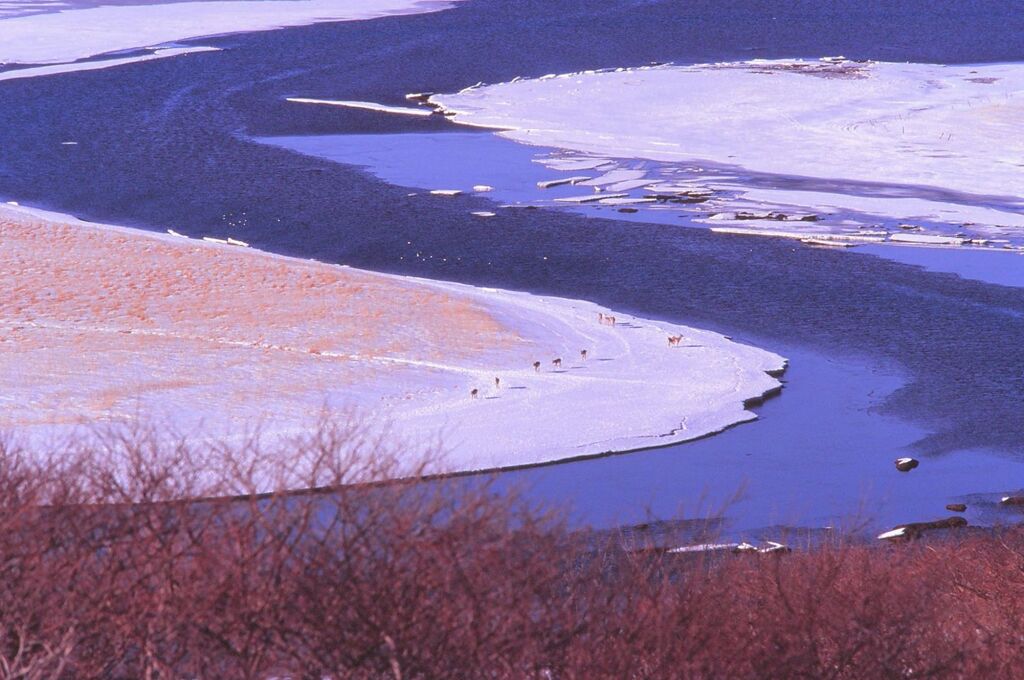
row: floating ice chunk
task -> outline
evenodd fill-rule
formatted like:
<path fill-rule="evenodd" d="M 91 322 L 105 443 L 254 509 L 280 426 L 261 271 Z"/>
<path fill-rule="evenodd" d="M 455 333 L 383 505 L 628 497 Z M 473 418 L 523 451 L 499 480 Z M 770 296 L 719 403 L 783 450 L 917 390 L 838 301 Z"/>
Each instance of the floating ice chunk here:
<path fill-rule="evenodd" d="M 601 201 L 606 201 L 611 199 L 628 197 L 628 194 L 608 194 L 597 193 L 578 196 L 555 198 L 555 202 L 570 203 L 580 204 Z"/>
<path fill-rule="evenodd" d="M 898 527 L 898 528 L 888 531 L 882 533 L 877 536 L 877 540 L 891 540 L 906 537 L 906 527 Z"/>
<path fill-rule="evenodd" d="M 16 207 L 20 205 L 17 201 L 7 201 L 7 204 Z"/>
<path fill-rule="evenodd" d="M 607 189 L 611 191 L 619 192 L 624 191 L 629 191 L 648 185 L 648 179 L 638 179 L 636 180 L 630 180 L 616 183 L 608 186 Z"/>
<path fill-rule="evenodd" d="M 387 105 L 371 102 L 348 100 L 330 100 L 296 97 L 287 97 L 286 101 L 297 103 L 317 104 L 350 108 L 369 110 L 388 113 L 418 116 L 429 116 L 433 115 L 433 111 L 422 108 L 400 107 Z"/>
<path fill-rule="evenodd" d="M 706 543 L 687 546 L 682 546 L 670 549 L 666 551 L 669 554 L 678 554 L 702 552 L 713 552 L 737 549 L 741 545 L 738 543 Z"/>
<path fill-rule="evenodd" d="M 189 238 L 188 236 L 180 233 L 172 229 L 167 229 L 167 232 L 169 235 L 181 238 L 185 238 L 185 239 Z"/>
<path fill-rule="evenodd" d="M 599 187 L 626 181 L 637 180 L 645 177 L 646 172 L 642 170 L 615 169 L 601 176 L 577 183 L 584 186 L 592 186 Z"/>
<path fill-rule="evenodd" d="M 778 542 L 777 541 L 765 541 L 765 545 L 757 551 L 762 554 L 785 553 L 791 552 L 791 549 L 787 546 Z"/>
<path fill-rule="evenodd" d="M 710 196 L 714 194 L 714 190 L 705 186 L 688 183 L 655 183 L 646 185 L 648 191 L 656 193 L 672 195 L 706 196 Z"/>
<path fill-rule="evenodd" d="M 569 184 L 576 184 L 589 179 L 587 176 L 572 176 L 574 177 L 563 178 L 552 180 L 541 181 L 537 182 L 537 188 L 546 189 Z"/>
<path fill-rule="evenodd" d="M 489 211 L 475 211 L 471 213 L 471 215 L 483 218 L 488 218 L 495 217 L 496 213 Z"/>
<path fill-rule="evenodd" d="M 66 146 L 75 146 L 79 144 L 79 142 L 75 141 L 65 141 L 61 142 L 61 145 Z"/>
<path fill-rule="evenodd" d="M 843 248 L 853 247 L 855 243 L 847 241 L 843 241 L 834 239 L 810 238 L 801 239 L 801 242 L 807 245 L 820 247 Z"/>
<path fill-rule="evenodd" d="M 428 192 L 433 195 L 451 197 L 458 196 L 464 193 L 460 190 L 454 189 L 436 189 Z"/>
<path fill-rule="evenodd" d="M 221 244 L 228 244 L 228 240 L 214 237 L 204 236 L 202 240 L 207 242 Z"/>
<path fill-rule="evenodd" d="M 226 240 L 227 243 L 231 245 L 243 247 L 249 247 L 250 244 L 246 242 L 232 238 L 233 237 L 228 237 Z"/>
<path fill-rule="evenodd" d="M 493 191 L 493 187 L 489 185 L 482 184 L 478 184 L 473 186 L 473 191 L 478 192 L 488 192 Z"/>
<path fill-rule="evenodd" d="M 605 205 L 611 205 L 615 206 L 622 205 L 629 205 L 651 203 L 657 203 L 656 199 L 651 198 L 631 197 L 608 197 L 606 196 L 599 201 L 600 204 Z"/>
<path fill-rule="evenodd" d="M 596 169 L 609 163 L 609 159 L 603 158 L 545 158 L 535 161 L 553 169 L 567 171 Z"/>
<path fill-rule="evenodd" d="M 826 241 L 842 241 L 854 243 L 877 243 L 885 241 L 884 237 L 845 233 L 814 233 L 787 231 L 770 228 L 740 227 L 712 227 L 711 231 L 719 233 L 787 238 L 799 240 L 812 239 Z"/>
<path fill-rule="evenodd" d="M 890 241 L 905 243 L 936 245 L 943 245 L 960 246 L 964 244 L 965 239 L 960 237 L 956 237 L 911 233 L 894 233 L 889 238 Z"/>

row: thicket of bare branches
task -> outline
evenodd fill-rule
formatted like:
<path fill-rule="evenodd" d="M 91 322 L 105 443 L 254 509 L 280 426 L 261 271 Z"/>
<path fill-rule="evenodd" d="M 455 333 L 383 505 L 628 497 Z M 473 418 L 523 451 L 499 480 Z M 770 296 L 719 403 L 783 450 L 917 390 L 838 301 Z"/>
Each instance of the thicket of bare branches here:
<path fill-rule="evenodd" d="M 172 440 L 146 429 L 112 430 L 57 449 L 46 460 L 0 444 L 0 676 L 24 678 L 652 678 L 699 677 L 758 678 L 1015 677 L 1024 658 L 1019 622 L 1024 614 L 1024 536 L 1018 532 L 928 546 L 863 547 L 837 544 L 792 554 L 742 555 L 713 560 L 648 551 L 630 552 L 569 529 L 558 519 L 478 480 L 377 482 L 409 469 L 398 452 L 349 421 L 270 448 L 255 437 L 233 446 Z M 307 493 L 256 493 L 266 488 L 317 488 Z"/>

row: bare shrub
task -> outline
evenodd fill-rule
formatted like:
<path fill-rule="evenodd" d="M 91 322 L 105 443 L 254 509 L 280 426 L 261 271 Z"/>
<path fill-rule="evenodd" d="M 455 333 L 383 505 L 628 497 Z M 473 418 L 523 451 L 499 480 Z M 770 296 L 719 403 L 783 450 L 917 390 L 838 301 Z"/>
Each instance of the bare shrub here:
<path fill-rule="evenodd" d="M 271 440 L 256 433 L 230 445 L 172 436 L 157 428 L 130 427 L 91 432 L 43 457 L 0 443 L 0 676 L 8 678 L 532 678 L 878 678 L 1013 677 L 1024 656 L 1018 622 L 1024 614 L 1024 536 L 1017 530 L 938 543 L 880 547 L 843 542 L 787 554 L 718 556 L 675 554 L 567 528 L 562 519 L 478 478 L 424 478 L 438 466 L 437 454 L 410 456 L 355 418 L 342 418 L 291 440 Z"/>

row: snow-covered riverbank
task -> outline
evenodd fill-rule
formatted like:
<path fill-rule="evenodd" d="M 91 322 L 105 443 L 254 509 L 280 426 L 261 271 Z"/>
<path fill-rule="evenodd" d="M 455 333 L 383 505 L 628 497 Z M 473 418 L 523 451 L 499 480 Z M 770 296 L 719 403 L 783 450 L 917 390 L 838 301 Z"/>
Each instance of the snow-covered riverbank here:
<path fill-rule="evenodd" d="M 389 425 L 396 436 L 420 448 L 440 435 L 448 452 L 448 469 L 461 470 L 514 466 L 659 445 L 696 438 L 755 417 L 743 404 L 780 386 L 772 374 L 786 365 L 781 357 L 707 331 L 629 317 L 591 303 L 375 273 L 259 252 L 245 247 L 94 224 L 13 206 L 0 207 L 0 269 L 7 294 L 0 305 L 0 428 L 38 440 L 84 421 L 128 419 L 140 415 L 190 431 L 229 437 L 261 423 L 266 432 L 290 432 L 313 424 L 321 407 L 355 407 Z M 601 314 L 615 314 L 615 325 L 598 321 Z M 669 346 L 669 335 L 682 336 L 676 346 Z M 232 234 L 209 234 L 227 240 Z"/>

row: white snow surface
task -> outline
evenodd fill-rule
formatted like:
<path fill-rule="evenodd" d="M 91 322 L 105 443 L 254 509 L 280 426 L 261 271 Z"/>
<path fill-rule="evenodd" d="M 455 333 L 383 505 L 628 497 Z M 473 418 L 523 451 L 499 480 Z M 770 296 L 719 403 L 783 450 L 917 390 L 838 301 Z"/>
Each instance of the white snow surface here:
<path fill-rule="evenodd" d="M 721 334 L 671 323 L 634 318 L 590 302 L 363 271 L 199 240 L 84 222 L 63 215 L 10 205 L 0 207 L 0 234 L 22 267 L 4 274 L 11 289 L 41 286 L 32 276 L 53 280 L 47 272 L 50 237 L 40 222 L 73 227 L 60 233 L 66 252 L 103 253 L 110 238 L 120 267 L 140 273 L 129 291 L 109 289 L 102 281 L 75 280 L 79 292 L 96 287 L 88 308 L 48 307 L 41 301 L 26 319 L 20 305 L 0 306 L 0 329 L 41 338 L 31 347 L 0 343 L 0 359 L 17 361 L 19 369 L 2 371 L 0 405 L 7 403 L 9 418 L 23 412 L 30 423 L 21 433 L 51 436 L 76 415 L 65 410 L 76 389 L 131 395 L 137 412 L 187 429 L 199 425 L 218 437 L 261 423 L 265 433 L 289 434 L 307 427 L 323 404 L 355 406 L 388 423 L 400 442 L 444 441 L 450 471 L 499 468 L 669 444 L 697 438 L 757 417 L 743 403 L 781 386 L 769 373 L 785 368 L 780 355 L 733 341 Z M 333 333 L 318 313 L 304 323 L 294 318 L 303 301 L 332 307 L 330 288 L 277 294 L 286 297 L 278 311 L 274 298 L 259 295 L 243 306 L 204 316 L 201 306 L 164 329 L 167 281 L 181 281 L 189 258 L 198 258 L 194 285 L 214 285 L 225 276 L 253 272 L 254 281 L 337 280 L 341 286 L 350 275 L 368 289 L 391 285 L 449 299 L 460 307 L 481 310 L 497 323 L 499 346 L 457 353 L 477 341 L 476 327 L 433 316 L 428 308 L 365 313 L 366 320 L 400 318 L 407 328 L 366 328 L 392 338 L 419 337 L 423 340 L 404 350 L 349 348 L 320 341 Z M 45 358 L 53 346 L 47 332 L 100 348 L 90 356 L 98 370 L 59 369 L 66 357 Z M 131 316 L 109 314 L 101 308 L 122 306 L 125 291 L 134 296 L 126 302 L 147 309 L 147 321 L 135 328 Z M 3 223 L 27 220 L 36 227 L 3 230 Z M 259 375 L 260 397 L 244 396 L 254 385 L 250 374 Z M 168 376 L 158 389 L 142 389 L 159 374 Z M 84 229 L 89 239 L 76 247 L 74 231 Z M 599 322 L 599 314 L 615 314 L 616 326 Z M 683 335 L 678 347 L 668 346 L 669 335 Z M 230 376 L 242 370 L 237 394 Z M 194 377 L 199 362 L 213 367 Z M 421 336 L 416 323 L 432 323 Z M 349 328 L 347 337 L 361 338 L 359 330 Z M 169 255 L 176 264 L 162 273 Z M 438 326 L 447 329 L 436 343 Z"/>
<path fill-rule="evenodd" d="M 68 62 L 108 52 L 149 47 L 187 39 L 233 33 L 258 31 L 324 22 L 363 20 L 394 14 L 408 14 L 443 10 L 462 0 L 211 0 L 202 2 L 155 3 L 130 5 L 106 5 L 72 8 L 66 3 L 51 4 L 57 11 L 9 16 L 0 15 L 0 63 L 47 64 Z M 26 2 L 14 8 L 23 12 L 27 7 Z M 49 3 L 34 3 L 43 7 Z"/>
<path fill-rule="evenodd" d="M 220 51 L 218 48 L 198 46 L 194 47 L 164 48 L 155 50 L 151 53 L 132 57 L 127 57 L 63 64 L 55 64 L 43 66 L 22 68 L 10 71 L 0 72 L 0 81 L 37 77 L 77 71 L 85 71 L 98 70 L 135 63 L 196 53 Z"/>
<path fill-rule="evenodd" d="M 1024 63 L 954 66 L 924 64 L 776 61 L 688 66 L 669 66 L 585 73 L 477 87 L 454 94 L 435 95 L 431 101 L 454 113 L 454 122 L 503 130 L 499 134 L 527 144 L 556 147 L 606 158 L 636 158 L 667 162 L 696 162 L 737 167 L 753 172 L 860 183 L 869 187 L 898 188 L 922 200 L 879 198 L 868 202 L 872 211 L 929 216 L 936 212 L 940 221 L 975 218 L 1010 226 L 1020 225 L 1024 208 Z M 817 197 L 792 191 L 773 196 L 776 201 L 813 201 Z M 976 204 L 997 201 L 1001 210 L 978 210 Z M 975 205 L 958 209 L 949 207 L 960 203 Z"/>

